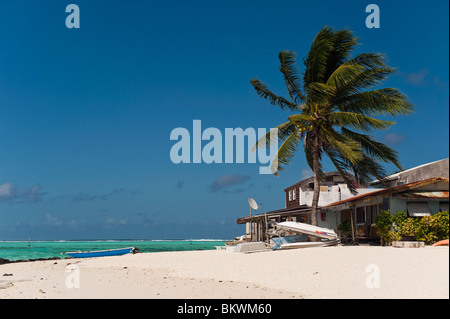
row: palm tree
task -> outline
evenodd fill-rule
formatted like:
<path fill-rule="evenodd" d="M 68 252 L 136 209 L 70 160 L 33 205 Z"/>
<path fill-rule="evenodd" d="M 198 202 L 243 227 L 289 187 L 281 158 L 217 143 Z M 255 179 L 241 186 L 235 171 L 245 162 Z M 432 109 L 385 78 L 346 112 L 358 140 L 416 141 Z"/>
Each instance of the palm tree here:
<path fill-rule="evenodd" d="M 304 61 L 305 69 L 301 78 L 296 68 L 296 53 L 288 50 L 279 52 L 280 68 L 290 98 L 276 95 L 262 82 L 256 78 L 249 80 L 259 95 L 283 110 L 292 111 L 286 122 L 277 126 L 280 146 L 277 153 L 278 162 L 272 171 L 282 171 L 294 156 L 300 143 L 302 142 L 307 162 L 314 174 L 314 189 L 311 216 L 311 223 L 317 226 L 317 218 L 320 184 L 322 173 L 322 155 L 327 155 L 354 194 L 355 192 L 351 171 L 359 182 L 366 182 L 372 177 L 382 180 L 386 175 L 381 162 L 392 163 L 401 169 L 396 151 L 375 140 L 368 132 L 387 128 L 396 123 L 385 119 L 377 119 L 376 116 L 391 117 L 412 113 L 412 106 L 404 95 L 394 88 L 373 89 L 395 71 L 386 65 L 382 53 L 361 53 L 352 58 L 351 54 L 358 42 L 352 31 L 346 29 L 337 31 L 325 26 L 316 36 Z M 254 147 L 264 147 L 270 143 L 270 133 L 261 138 Z"/>

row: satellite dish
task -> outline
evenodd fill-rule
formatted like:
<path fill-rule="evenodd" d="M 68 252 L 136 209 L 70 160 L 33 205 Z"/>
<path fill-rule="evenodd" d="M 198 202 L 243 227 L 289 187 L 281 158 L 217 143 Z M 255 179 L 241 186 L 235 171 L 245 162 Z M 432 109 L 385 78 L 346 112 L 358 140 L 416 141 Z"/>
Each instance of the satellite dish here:
<path fill-rule="evenodd" d="M 259 206 L 255 200 L 253 198 L 249 198 L 248 201 L 250 208 L 250 216 L 252 215 L 251 212 L 252 209 L 256 211 L 257 209 L 258 211 Z"/>
<path fill-rule="evenodd" d="M 253 210 L 257 210 L 259 207 L 257 203 L 253 198 L 249 198 L 248 201 L 249 205 Z"/>

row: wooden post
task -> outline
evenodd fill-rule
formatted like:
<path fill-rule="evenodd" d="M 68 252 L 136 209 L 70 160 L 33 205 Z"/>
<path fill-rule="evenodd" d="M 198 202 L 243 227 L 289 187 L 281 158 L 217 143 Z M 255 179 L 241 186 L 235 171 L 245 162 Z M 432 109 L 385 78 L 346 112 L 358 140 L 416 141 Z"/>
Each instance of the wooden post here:
<path fill-rule="evenodd" d="M 259 220 L 258 225 L 258 241 L 261 241 L 262 235 L 262 220 Z"/>
<path fill-rule="evenodd" d="M 268 229 L 268 224 L 267 213 L 265 213 L 265 222 L 266 226 L 265 233 L 266 238 L 265 239 L 267 240 L 267 244 L 270 244 L 269 240 Z"/>
<path fill-rule="evenodd" d="M 256 241 L 260 241 L 260 223 L 258 220 L 256 223 Z"/>
<path fill-rule="evenodd" d="M 355 233 L 354 220 L 354 214 L 356 214 L 356 205 L 355 207 L 354 205 L 353 210 L 351 210 L 351 220 L 352 236 L 352 244 L 355 245 L 356 245 Z"/>

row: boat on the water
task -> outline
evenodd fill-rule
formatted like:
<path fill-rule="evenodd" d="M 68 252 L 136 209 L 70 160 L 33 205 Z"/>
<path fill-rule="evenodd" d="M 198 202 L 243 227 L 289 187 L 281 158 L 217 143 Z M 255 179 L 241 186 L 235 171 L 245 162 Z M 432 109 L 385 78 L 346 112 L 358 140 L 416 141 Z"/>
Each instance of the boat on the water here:
<path fill-rule="evenodd" d="M 129 247 L 125 248 L 111 249 L 106 250 L 94 251 L 84 251 L 66 252 L 65 254 L 75 258 L 87 258 L 96 257 L 113 256 L 117 256 L 126 254 L 134 252 L 136 248 L 134 247 Z"/>

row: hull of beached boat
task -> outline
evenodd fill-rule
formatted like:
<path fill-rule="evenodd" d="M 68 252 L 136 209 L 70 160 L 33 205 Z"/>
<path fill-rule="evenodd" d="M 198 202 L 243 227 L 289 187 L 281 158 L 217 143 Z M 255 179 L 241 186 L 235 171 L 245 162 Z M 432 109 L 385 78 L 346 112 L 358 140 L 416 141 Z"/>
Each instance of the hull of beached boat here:
<path fill-rule="evenodd" d="M 280 230 L 295 232 L 313 236 L 320 238 L 332 240 L 337 239 L 337 234 L 331 229 L 324 228 L 303 223 L 295 222 L 282 222 L 276 224 L 277 229 Z"/>
<path fill-rule="evenodd" d="M 226 247 L 226 251 L 228 252 L 241 253 L 251 253 L 267 251 L 269 250 L 269 247 L 263 242 L 246 242 L 244 243 L 240 243 L 236 245 L 231 245 Z"/>
<path fill-rule="evenodd" d="M 328 240 L 319 242 L 295 242 L 283 244 L 277 248 L 283 250 L 290 249 L 304 248 L 317 247 L 322 247 L 333 246 L 338 245 L 339 241 L 336 239 L 332 240 Z"/>
<path fill-rule="evenodd" d="M 111 249 L 107 250 L 95 251 L 89 251 L 81 252 L 83 251 L 70 252 L 66 252 L 66 254 L 72 257 L 77 258 L 87 258 L 98 257 L 113 256 L 117 256 L 127 254 L 133 252 L 135 249 L 135 247 L 126 247 L 128 248 Z"/>
<path fill-rule="evenodd" d="M 449 239 L 444 239 L 446 240 L 442 240 L 437 242 L 432 245 L 432 246 L 436 246 L 449 245 Z"/>

